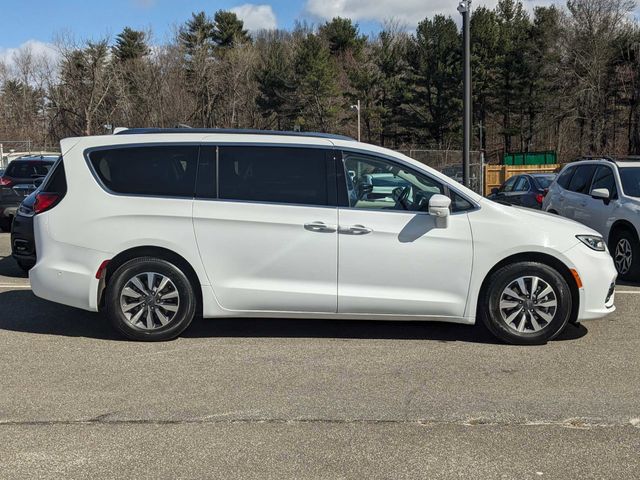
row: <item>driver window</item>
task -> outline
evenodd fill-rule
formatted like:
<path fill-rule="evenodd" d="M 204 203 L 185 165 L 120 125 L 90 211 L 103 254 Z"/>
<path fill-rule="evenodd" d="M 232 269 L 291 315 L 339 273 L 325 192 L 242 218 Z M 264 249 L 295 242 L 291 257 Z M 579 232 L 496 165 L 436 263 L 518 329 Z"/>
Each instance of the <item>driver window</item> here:
<path fill-rule="evenodd" d="M 382 159 L 372 158 L 350 155 L 344 159 L 349 203 L 352 208 L 401 210 L 410 211 L 426 211 L 431 195 L 444 193 L 444 186 L 431 178 Z"/>

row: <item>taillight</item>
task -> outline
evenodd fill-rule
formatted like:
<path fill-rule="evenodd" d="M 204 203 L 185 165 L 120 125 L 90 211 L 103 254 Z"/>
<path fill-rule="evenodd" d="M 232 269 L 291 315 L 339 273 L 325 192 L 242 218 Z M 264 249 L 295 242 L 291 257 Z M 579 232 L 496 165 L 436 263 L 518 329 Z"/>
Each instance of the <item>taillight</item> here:
<path fill-rule="evenodd" d="M 59 194 L 53 193 L 38 193 L 36 196 L 34 205 L 33 209 L 35 214 L 38 214 L 46 211 L 52 208 L 58 201 L 61 198 Z"/>
<path fill-rule="evenodd" d="M 13 182 L 11 179 L 3 177 L 0 177 L 0 186 L 10 186 L 14 183 Z"/>
<path fill-rule="evenodd" d="M 537 203 L 541 205 L 542 205 L 544 199 L 544 195 L 542 194 L 537 194 L 535 198 Z"/>

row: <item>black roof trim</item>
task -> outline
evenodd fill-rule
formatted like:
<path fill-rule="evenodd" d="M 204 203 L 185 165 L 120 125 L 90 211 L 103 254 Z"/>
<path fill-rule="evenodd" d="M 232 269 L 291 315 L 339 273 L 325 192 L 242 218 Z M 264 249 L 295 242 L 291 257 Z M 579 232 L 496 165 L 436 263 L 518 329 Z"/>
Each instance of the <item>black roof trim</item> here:
<path fill-rule="evenodd" d="M 593 160 L 602 160 L 611 162 L 615 163 L 620 162 L 629 162 L 640 161 L 640 156 L 628 155 L 630 156 L 618 156 L 602 155 L 600 156 L 582 156 L 574 160 L 574 162 Z"/>
<path fill-rule="evenodd" d="M 192 133 L 199 134 L 241 134 L 264 135 L 292 136 L 299 137 L 307 137 L 354 141 L 356 140 L 347 136 L 316 132 L 277 131 L 275 130 L 246 129 L 201 128 L 130 128 L 115 133 L 115 135 L 146 134 L 175 134 L 173 133 L 186 134 Z"/>

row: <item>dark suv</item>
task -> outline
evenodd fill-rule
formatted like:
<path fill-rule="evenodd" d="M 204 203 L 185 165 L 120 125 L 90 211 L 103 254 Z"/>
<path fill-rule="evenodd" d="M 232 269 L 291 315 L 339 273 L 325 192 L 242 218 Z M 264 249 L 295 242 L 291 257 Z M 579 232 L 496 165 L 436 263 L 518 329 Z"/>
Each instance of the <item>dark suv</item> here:
<path fill-rule="evenodd" d="M 11 227 L 11 223 L 16 214 L 21 202 L 35 190 L 41 182 L 55 162 L 58 157 L 50 156 L 30 156 L 28 157 L 21 157 L 10 162 L 4 173 L 0 178 L 0 228 L 4 231 L 9 231 Z"/>

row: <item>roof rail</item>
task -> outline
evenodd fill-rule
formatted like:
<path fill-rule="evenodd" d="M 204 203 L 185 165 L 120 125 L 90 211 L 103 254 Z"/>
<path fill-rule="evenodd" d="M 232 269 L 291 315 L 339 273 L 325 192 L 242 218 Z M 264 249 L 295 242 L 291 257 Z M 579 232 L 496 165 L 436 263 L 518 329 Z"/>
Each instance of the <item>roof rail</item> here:
<path fill-rule="evenodd" d="M 600 155 L 583 155 L 574 160 L 574 162 L 590 160 L 604 160 L 616 163 L 619 162 L 640 161 L 640 156 L 631 155 L 627 156 L 622 156 Z"/>
<path fill-rule="evenodd" d="M 130 128 L 113 132 L 116 135 L 144 134 L 239 134 L 264 135 L 292 136 L 301 137 L 309 137 L 330 139 L 356 141 L 351 137 L 340 135 L 316 132 L 279 131 L 275 130 L 245 129 L 204 128 Z"/>

